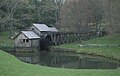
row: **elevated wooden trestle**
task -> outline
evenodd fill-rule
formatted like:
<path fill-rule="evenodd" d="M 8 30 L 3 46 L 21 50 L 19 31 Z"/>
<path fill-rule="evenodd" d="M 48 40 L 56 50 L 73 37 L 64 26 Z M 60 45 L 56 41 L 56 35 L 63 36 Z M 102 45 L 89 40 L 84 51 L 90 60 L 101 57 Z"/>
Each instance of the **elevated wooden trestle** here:
<path fill-rule="evenodd" d="M 42 37 L 40 41 L 40 49 L 43 49 L 47 48 L 52 45 L 58 45 L 68 43 L 70 43 L 83 40 L 88 40 L 89 38 L 89 34 L 85 33 L 69 32 L 48 32 L 46 37 Z"/>

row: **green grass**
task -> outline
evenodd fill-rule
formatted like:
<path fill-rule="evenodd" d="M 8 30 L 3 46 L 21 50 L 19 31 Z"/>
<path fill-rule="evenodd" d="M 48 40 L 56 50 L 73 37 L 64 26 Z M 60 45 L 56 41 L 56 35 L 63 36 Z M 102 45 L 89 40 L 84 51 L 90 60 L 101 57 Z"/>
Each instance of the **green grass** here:
<path fill-rule="evenodd" d="M 70 44 L 65 44 L 58 46 L 55 47 L 64 48 L 69 48 L 77 50 L 76 52 L 80 52 L 91 53 L 95 53 L 99 55 L 104 55 L 110 57 L 111 57 L 111 56 L 115 58 L 119 58 L 120 60 L 120 47 L 97 47 L 99 48 L 95 47 L 79 47 L 79 44 L 81 43 L 68 43 Z M 120 44 L 120 35 L 115 35 L 113 36 L 108 36 L 100 38 L 98 38 L 86 41 L 82 42 L 85 44 Z"/>
<path fill-rule="evenodd" d="M 98 69 L 100 70 L 96 69 L 98 70 L 94 69 L 91 70 L 87 69 L 70 69 L 54 68 L 46 67 L 35 65 L 24 63 L 18 60 L 13 56 L 9 54 L 2 51 L 0 51 L 0 76 L 120 76 L 120 69 L 111 69 L 107 70 L 103 69 L 105 70 L 101 69 L 102 70 Z"/>
<path fill-rule="evenodd" d="M 0 45 L 6 45 L 10 46 L 14 45 L 14 40 L 10 39 L 9 36 L 9 32 L 0 32 Z"/>
<path fill-rule="evenodd" d="M 116 35 L 106 36 L 107 37 L 98 38 L 86 41 L 83 43 L 88 43 L 86 44 L 90 43 L 93 44 L 91 43 L 96 44 L 120 44 L 120 34 L 118 35 L 117 33 Z"/>

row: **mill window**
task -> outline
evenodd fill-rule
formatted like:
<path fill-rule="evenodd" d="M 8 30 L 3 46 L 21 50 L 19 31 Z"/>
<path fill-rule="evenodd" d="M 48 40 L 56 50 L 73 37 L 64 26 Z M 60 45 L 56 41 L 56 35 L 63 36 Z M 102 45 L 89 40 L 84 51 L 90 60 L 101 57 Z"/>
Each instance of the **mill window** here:
<path fill-rule="evenodd" d="M 29 42 L 28 38 L 27 40 L 26 38 L 26 42 Z"/>
<path fill-rule="evenodd" d="M 27 40 L 23 39 L 23 43 L 24 42 Z"/>

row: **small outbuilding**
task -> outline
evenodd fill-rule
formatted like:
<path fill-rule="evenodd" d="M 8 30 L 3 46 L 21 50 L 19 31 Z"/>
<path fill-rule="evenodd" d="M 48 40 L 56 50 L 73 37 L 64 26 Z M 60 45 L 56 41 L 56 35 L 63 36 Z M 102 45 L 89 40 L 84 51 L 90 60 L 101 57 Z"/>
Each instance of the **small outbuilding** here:
<path fill-rule="evenodd" d="M 18 35 L 14 37 L 15 41 L 15 46 L 18 47 L 29 47 L 27 48 L 32 47 L 38 47 L 39 46 L 39 42 L 40 38 L 35 32 L 31 31 L 20 31 L 22 32 L 18 34 Z"/>

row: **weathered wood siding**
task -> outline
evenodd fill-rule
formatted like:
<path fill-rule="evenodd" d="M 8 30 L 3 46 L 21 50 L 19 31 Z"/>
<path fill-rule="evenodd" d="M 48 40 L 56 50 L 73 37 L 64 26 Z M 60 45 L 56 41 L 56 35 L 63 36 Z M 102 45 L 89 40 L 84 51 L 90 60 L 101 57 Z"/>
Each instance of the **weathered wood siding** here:
<path fill-rule="evenodd" d="M 24 34 L 21 33 L 18 37 L 15 38 L 15 46 L 20 47 L 35 47 L 39 46 L 39 39 L 35 39 L 31 40 L 33 39 L 29 40 Z M 24 39 L 28 39 L 29 41 L 30 42 L 25 42 L 21 41 Z"/>
<path fill-rule="evenodd" d="M 31 42 L 31 46 L 34 47 L 38 47 L 39 45 L 39 40 L 41 39 L 33 39 L 35 40 L 30 40 Z"/>
<path fill-rule="evenodd" d="M 22 47 L 31 47 L 31 43 L 29 39 L 29 42 L 22 42 L 23 39 L 28 39 L 25 35 L 21 33 L 18 37 L 15 38 L 15 46 Z"/>

